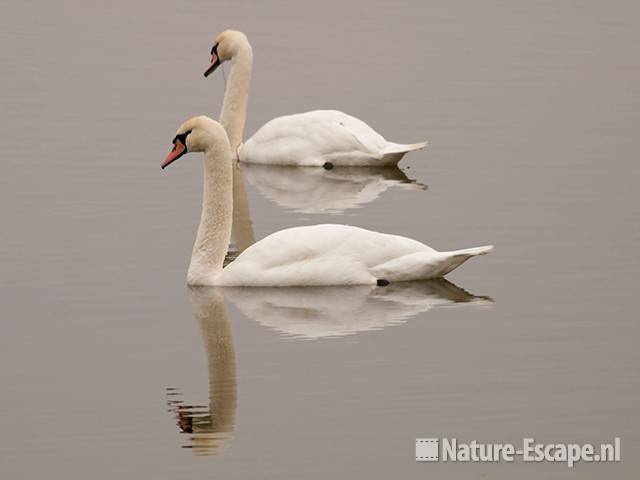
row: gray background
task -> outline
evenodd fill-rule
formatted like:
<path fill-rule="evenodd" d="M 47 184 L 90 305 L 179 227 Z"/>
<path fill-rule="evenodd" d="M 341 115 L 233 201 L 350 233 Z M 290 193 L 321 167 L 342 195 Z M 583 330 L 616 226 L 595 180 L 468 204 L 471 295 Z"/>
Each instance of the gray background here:
<path fill-rule="evenodd" d="M 0 177 L 0 299 L 2 307 L 0 346 L 0 474 L 5 478 L 323 478 L 456 477 L 525 478 L 630 478 L 639 467 L 638 274 L 638 127 L 640 123 L 640 39 L 637 3 L 584 1 L 246 2 L 26 2 L 4 1 L 0 23 L 2 173 Z M 442 250 L 494 243 L 497 250 L 454 271 L 449 279 L 470 292 L 495 298 L 493 308 L 437 308 L 389 328 L 319 341 L 292 340 L 227 306 L 233 329 L 238 389 L 236 429 L 226 449 L 216 456 L 194 456 L 166 408 L 165 386 L 179 387 L 190 403 L 207 403 L 209 388 L 205 350 L 185 285 L 185 275 L 199 214 L 202 160 L 192 154 L 164 173 L 158 167 L 180 122 L 197 113 L 217 116 L 224 88 L 223 72 L 202 79 L 213 34 L 231 26 L 246 31 L 254 47 L 255 64 L 246 137 L 274 116 L 317 108 L 338 108 L 365 120 L 390 140 L 404 143 L 430 139 L 430 147 L 403 160 L 407 174 L 431 187 L 425 193 L 392 188 L 375 201 L 341 216 L 286 212 L 248 188 L 256 237 L 293 225 L 341 222 L 414 237 Z M 415 437 L 442 436 L 502 442 L 533 436 L 543 441 L 603 442 L 622 436 L 623 463 L 614 465 L 492 464 L 416 464 L 413 458 Z"/>

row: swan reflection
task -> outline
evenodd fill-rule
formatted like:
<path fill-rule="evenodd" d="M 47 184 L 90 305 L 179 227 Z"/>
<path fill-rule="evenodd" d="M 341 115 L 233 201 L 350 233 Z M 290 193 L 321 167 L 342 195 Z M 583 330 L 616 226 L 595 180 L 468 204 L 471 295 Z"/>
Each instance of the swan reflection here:
<path fill-rule="evenodd" d="M 366 286 L 262 288 L 240 287 L 224 287 L 224 294 L 243 314 L 264 326 L 274 329 L 287 338 L 312 339 L 339 337 L 369 330 L 375 330 L 403 323 L 410 318 L 438 306 L 455 306 L 459 305 L 488 306 L 494 302 L 490 297 L 473 295 L 444 279 L 427 281 L 395 283 L 382 288 Z"/>
<path fill-rule="evenodd" d="M 211 455 L 220 452 L 228 443 L 235 429 L 237 402 L 236 366 L 234 342 L 231 324 L 225 310 L 222 292 L 218 289 L 211 287 L 190 287 L 189 292 L 194 316 L 200 327 L 208 363 L 209 391 L 209 405 L 193 405 L 179 399 L 182 395 L 178 389 L 167 388 L 169 410 L 174 414 L 177 426 L 181 432 L 189 437 L 183 448 L 191 448 L 196 455 Z"/>
<path fill-rule="evenodd" d="M 171 387 L 167 389 L 169 411 L 173 413 L 177 426 L 187 439 L 182 447 L 191 449 L 195 455 L 212 455 L 221 452 L 229 443 L 235 430 L 237 403 L 237 387 L 235 349 L 232 328 L 223 303 L 226 297 L 245 315 L 289 338 L 306 339 L 333 338 L 400 324 L 412 317 L 438 306 L 470 305 L 477 307 L 489 306 L 494 303 L 490 297 L 474 295 L 443 279 L 429 281 L 397 283 L 382 288 L 369 286 L 262 288 L 240 287 L 189 287 L 189 294 L 194 316 L 201 330 L 208 366 L 209 404 L 192 404 L 185 401 L 179 389 Z"/>
<path fill-rule="evenodd" d="M 237 161 L 233 161 L 233 211 L 232 230 L 233 252 L 240 253 L 245 250 L 255 242 L 255 238 L 248 199 L 246 192 L 243 170 Z"/>
<path fill-rule="evenodd" d="M 426 190 L 426 186 L 408 178 L 398 167 L 336 167 L 330 170 L 319 168 L 284 166 L 275 166 L 256 164 L 242 164 L 241 168 L 247 181 L 264 196 L 282 207 L 303 213 L 337 213 L 369 203 L 379 197 L 384 191 L 393 186 L 413 190 Z"/>

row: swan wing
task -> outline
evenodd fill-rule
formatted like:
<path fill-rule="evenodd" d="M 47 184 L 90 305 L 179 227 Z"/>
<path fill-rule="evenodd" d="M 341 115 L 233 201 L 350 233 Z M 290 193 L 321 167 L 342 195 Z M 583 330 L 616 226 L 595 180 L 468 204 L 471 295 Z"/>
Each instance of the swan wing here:
<path fill-rule="evenodd" d="M 327 162 L 339 165 L 365 165 L 376 164 L 385 154 L 388 144 L 386 140 L 366 123 L 341 111 L 331 110 L 317 110 L 309 112 L 279 117 L 268 122 L 255 133 L 240 149 L 240 159 L 245 162 L 281 165 L 322 166 Z"/>
<path fill-rule="evenodd" d="M 440 278 L 461 265 L 469 259 L 475 256 L 486 254 L 493 249 L 493 245 L 448 252 L 426 251 L 415 252 L 396 257 L 385 263 L 378 265 L 371 269 L 371 274 L 377 278 L 382 278 L 390 282 L 405 281 L 424 280 Z"/>
<path fill-rule="evenodd" d="M 403 237 L 375 232 L 352 226 L 329 224 L 286 229 L 272 234 L 248 248 L 234 261 L 223 270 L 220 282 L 224 285 L 268 286 L 375 284 L 379 277 L 376 276 L 377 268 L 387 265 L 380 272 L 389 272 L 389 262 L 422 252 L 426 257 L 438 255 L 436 251 L 418 241 Z M 402 264 L 403 272 L 408 268 L 406 262 Z M 394 280 L 400 279 L 396 274 Z"/>

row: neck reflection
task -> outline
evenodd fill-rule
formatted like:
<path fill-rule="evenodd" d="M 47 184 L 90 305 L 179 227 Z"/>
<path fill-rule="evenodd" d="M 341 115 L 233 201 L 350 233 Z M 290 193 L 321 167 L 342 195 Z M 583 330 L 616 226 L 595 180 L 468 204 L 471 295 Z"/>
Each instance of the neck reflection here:
<path fill-rule="evenodd" d="M 238 160 L 233 160 L 233 210 L 232 233 L 232 239 L 234 243 L 234 252 L 238 254 L 242 252 L 255 243 L 255 239 L 248 198 L 246 191 L 243 169 Z"/>
<path fill-rule="evenodd" d="M 235 350 L 232 328 L 224 306 L 224 299 L 220 290 L 213 287 L 189 287 L 189 294 L 195 319 L 200 327 L 208 363 L 209 391 L 209 405 L 190 404 L 178 399 L 181 395 L 178 389 L 171 388 L 167 389 L 169 410 L 174 414 L 178 429 L 188 438 L 182 448 L 189 448 L 197 455 L 213 455 L 223 450 L 230 441 L 234 432 L 237 406 L 237 388 Z"/>

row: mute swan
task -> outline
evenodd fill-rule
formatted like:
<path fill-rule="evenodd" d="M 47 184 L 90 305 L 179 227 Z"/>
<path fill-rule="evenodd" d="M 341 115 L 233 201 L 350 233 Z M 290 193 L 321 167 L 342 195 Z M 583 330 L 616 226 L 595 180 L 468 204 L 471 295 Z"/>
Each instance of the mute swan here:
<path fill-rule="evenodd" d="M 399 236 L 384 234 L 346 225 L 320 225 L 291 228 L 274 233 L 252 245 L 223 269 L 223 263 L 229 244 L 233 209 L 232 176 L 232 156 L 226 132 L 220 124 L 203 115 L 191 119 L 180 126 L 173 141 L 174 146 L 161 165 L 163 169 L 188 152 L 204 152 L 204 186 L 202 214 L 188 272 L 188 285 L 257 286 L 366 285 L 386 285 L 391 282 L 430 279 L 444 276 L 473 256 L 485 254 L 492 250 L 492 245 L 449 252 L 439 252 L 417 241 Z"/>
<path fill-rule="evenodd" d="M 242 162 L 276 165 L 321 166 L 328 168 L 335 166 L 385 166 L 397 164 L 405 153 L 425 148 L 427 141 L 408 145 L 389 142 L 364 122 L 340 111 L 332 110 L 318 110 L 275 118 L 264 125 L 245 143 L 241 144 L 245 122 L 253 59 L 251 46 L 245 35 L 240 31 L 228 30 L 218 35 L 211 50 L 211 63 L 204 74 L 206 78 L 223 62 L 231 60 L 232 65 L 224 97 L 220 121 L 227 131 L 232 149 Z"/>

